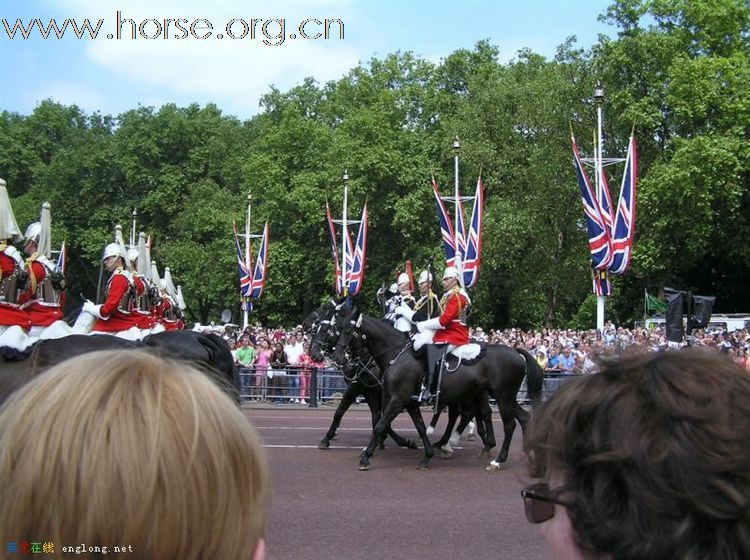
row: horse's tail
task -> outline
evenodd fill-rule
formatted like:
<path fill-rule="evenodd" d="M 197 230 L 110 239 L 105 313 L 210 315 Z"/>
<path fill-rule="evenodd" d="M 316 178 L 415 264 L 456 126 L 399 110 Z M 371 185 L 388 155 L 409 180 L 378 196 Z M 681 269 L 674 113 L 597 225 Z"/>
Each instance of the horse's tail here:
<path fill-rule="evenodd" d="M 526 373 L 528 394 L 531 400 L 533 405 L 540 401 L 542 391 L 544 372 L 534 357 L 524 349 L 520 348 L 515 348 L 517 352 L 521 354 L 526 359 Z"/>

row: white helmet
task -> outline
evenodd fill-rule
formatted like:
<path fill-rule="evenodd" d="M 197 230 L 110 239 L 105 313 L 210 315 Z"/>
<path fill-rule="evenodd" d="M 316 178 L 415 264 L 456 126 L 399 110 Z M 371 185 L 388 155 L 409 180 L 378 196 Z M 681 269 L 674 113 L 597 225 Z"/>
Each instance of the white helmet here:
<path fill-rule="evenodd" d="M 137 259 L 138 259 L 139 253 L 137 248 L 132 248 L 128 250 L 127 255 L 128 261 L 132 264 L 136 263 Z"/>
<path fill-rule="evenodd" d="M 395 283 L 393 283 L 389 288 L 389 292 L 392 294 L 397 294 L 398 292 L 398 285 Z"/>
<path fill-rule="evenodd" d="M 427 270 L 423 270 L 420 274 L 418 278 L 418 282 L 416 283 L 421 284 L 427 282 L 432 282 L 432 276 Z"/>
<path fill-rule="evenodd" d="M 398 275 L 397 283 L 398 285 L 407 284 L 408 286 L 409 282 L 410 284 L 409 277 L 406 273 L 402 273 Z"/>
<path fill-rule="evenodd" d="M 38 243 L 41 232 L 41 222 L 34 222 L 28 226 L 25 232 L 24 237 L 26 242 L 31 241 Z"/>
<path fill-rule="evenodd" d="M 109 243 L 105 248 L 103 255 L 102 260 L 104 260 L 110 257 L 115 256 L 122 258 L 124 260 L 128 259 L 127 258 L 126 254 L 125 254 L 121 245 L 117 243 Z"/>
<path fill-rule="evenodd" d="M 453 278 L 457 280 L 461 279 L 460 278 L 460 274 L 457 268 L 453 267 L 454 266 L 450 266 L 445 268 L 443 276 L 443 279 L 449 278 Z"/>

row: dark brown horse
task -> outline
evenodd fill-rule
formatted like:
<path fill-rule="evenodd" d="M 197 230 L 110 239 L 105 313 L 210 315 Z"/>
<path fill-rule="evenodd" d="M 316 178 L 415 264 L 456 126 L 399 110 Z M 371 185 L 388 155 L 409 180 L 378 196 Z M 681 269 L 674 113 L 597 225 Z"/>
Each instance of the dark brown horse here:
<path fill-rule="evenodd" d="M 62 338 L 38 341 L 25 355 L 19 355 L 14 359 L 0 358 L 0 404 L 4 401 L 12 392 L 48 368 L 78 355 L 93 351 L 119 349 L 143 349 L 171 358 L 185 361 L 207 372 L 239 403 L 239 374 L 228 346 L 221 337 L 213 334 L 204 334 L 191 331 L 166 331 L 161 333 L 147 336 L 139 343 L 108 335 L 73 335 Z"/>

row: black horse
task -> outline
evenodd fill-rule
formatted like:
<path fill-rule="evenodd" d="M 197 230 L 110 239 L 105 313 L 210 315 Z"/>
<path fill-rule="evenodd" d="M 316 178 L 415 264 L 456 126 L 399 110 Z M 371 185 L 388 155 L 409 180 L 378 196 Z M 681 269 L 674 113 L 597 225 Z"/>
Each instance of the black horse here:
<path fill-rule="evenodd" d="M 362 345 L 356 350 L 350 353 L 340 366 L 347 382 L 347 387 L 336 410 L 330 427 L 319 445 L 319 449 L 328 449 L 345 414 L 358 396 L 363 395 L 371 411 L 373 430 L 382 412 L 382 373 L 366 346 Z M 488 397 L 486 393 L 478 396 L 476 402 L 465 405 L 463 410 L 458 402 L 449 407 L 449 419 L 443 437 L 432 445 L 441 450 L 441 456 L 447 459 L 453 457 L 453 447 L 477 409 L 477 430 L 483 443 L 483 448 L 480 452 L 479 458 L 490 457 L 490 451 L 495 445 L 494 430 L 492 426 Z M 312 336 L 310 355 L 317 360 L 323 359 L 324 355 L 330 357 L 341 333 L 343 322 L 343 315 L 349 312 L 350 308 L 344 300 L 336 301 L 332 300 L 322 305 L 305 319 L 303 326 Z M 416 448 L 416 444 L 413 440 L 403 438 L 389 426 L 385 432 L 401 447 Z M 435 429 L 442 407 L 433 414 L 428 435 Z M 453 430 L 460 416 L 461 422 L 457 429 Z M 377 446 L 383 448 L 383 439 Z"/>
<path fill-rule="evenodd" d="M 371 413 L 373 429 L 379 419 L 382 409 L 382 393 L 381 372 L 375 360 L 367 354 L 359 352 L 341 367 L 346 383 L 346 388 L 336 409 L 330 426 L 317 448 L 324 450 L 330 448 L 330 441 L 335 438 L 343 417 L 359 396 L 363 397 Z M 340 333 L 336 318 L 344 310 L 349 311 L 343 300 L 338 302 L 331 300 L 312 312 L 303 322 L 303 328 L 311 335 L 310 356 L 318 362 L 331 353 Z M 391 437 L 397 445 L 412 449 L 418 449 L 415 441 L 402 437 L 388 425 L 386 435 Z M 378 446 L 383 447 L 382 439 Z"/>
<path fill-rule="evenodd" d="M 419 390 L 424 372 L 422 362 L 412 352 L 409 344 L 405 345 L 403 335 L 384 322 L 363 315 L 355 308 L 344 318 L 342 330 L 334 354 L 337 360 L 343 359 L 348 349 L 353 346 L 366 345 L 384 372 L 384 411 L 374 430 L 372 439 L 360 457 L 360 470 L 368 469 L 375 446 L 387 426 L 404 408 L 409 413 L 422 440 L 425 454 L 418 468 L 427 468 L 433 453 L 433 447 L 428 437 L 418 404 L 414 397 Z M 503 463 L 506 459 L 517 420 L 525 428 L 529 414 L 517 403 L 517 394 L 524 376 L 528 377 L 529 394 L 536 400 L 541 394 L 543 371 L 527 352 L 500 345 L 490 345 L 483 359 L 474 365 L 463 365 L 454 372 L 443 377 L 440 399 L 443 404 L 459 402 L 469 409 L 481 392 L 487 392 L 495 398 L 504 426 L 504 442 L 496 463 Z"/>
<path fill-rule="evenodd" d="M 15 390 L 43 371 L 70 358 L 93 351 L 120 349 L 143 349 L 163 356 L 185 361 L 203 370 L 215 380 L 235 401 L 239 404 L 239 374 L 230 350 L 222 338 L 213 334 L 204 334 L 191 331 L 167 331 L 147 336 L 140 343 L 108 335 L 72 335 L 57 339 L 41 340 L 34 344 L 24 359 L 0 359 L 0 404 Z"/>

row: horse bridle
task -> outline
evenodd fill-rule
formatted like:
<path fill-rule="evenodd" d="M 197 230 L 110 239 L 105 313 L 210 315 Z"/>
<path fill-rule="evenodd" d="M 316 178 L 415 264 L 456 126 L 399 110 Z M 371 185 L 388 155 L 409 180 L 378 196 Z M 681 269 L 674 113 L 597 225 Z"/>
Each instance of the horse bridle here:
<path fill-rule="evenodd" d="M 356 320 L 350 319 L 349 322 L 351 326 L 351 333 L 346 342 L 342 342 L 346 328 L 342 329 L 335 348 L 334 349 L 334 356 L 339 350 L 344 353 L 350 348 L 352 340 L 360 339 L 366 343 L 367 335 L 360 331 L 363 319 L 363 315 L 360 311 Z M 390 369 L 412 345 L 413 341 L 410 337 L 403 346 L 399 345 L 400 350 L 394 358 L 389 361 L 387 368 L 383 371 L 380 379 L 378 379 L 378 384 L 382 385 L 384 379 L 386 374 Z M 373 361 L 379 356 L 384 355 L 397 347 L 396 346 L 387 348 L 376 354 L 370 350 L 370 357 L 368 364 Z"/>

